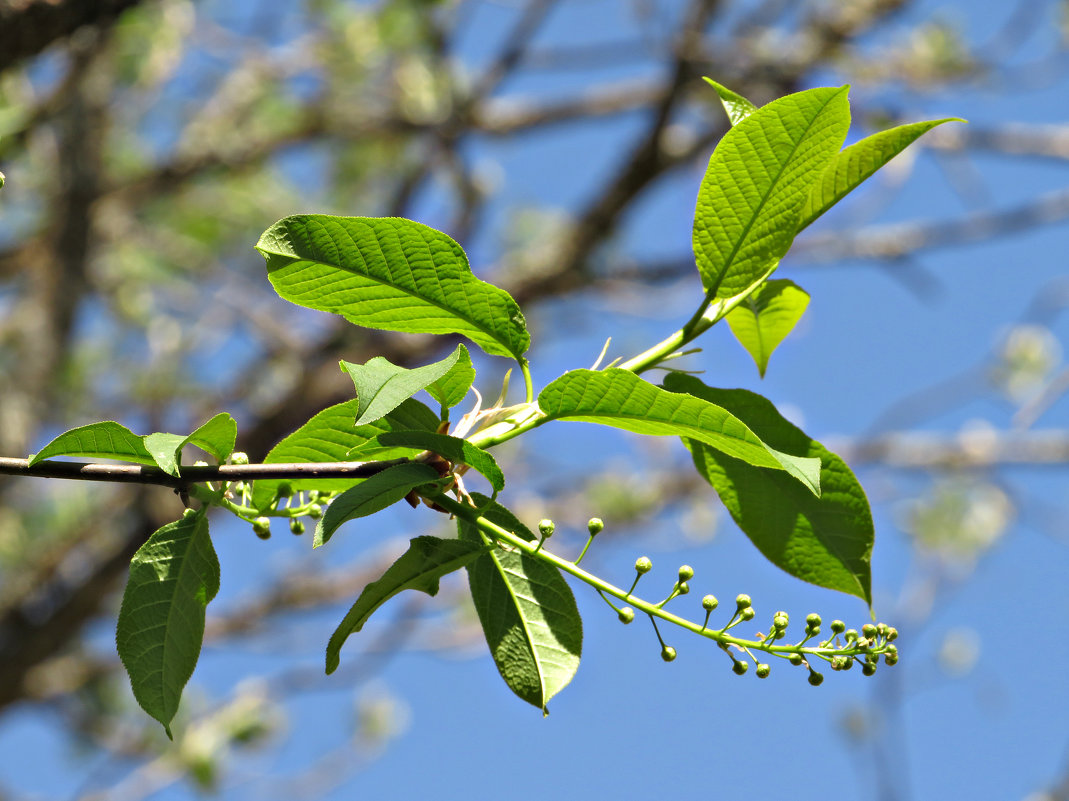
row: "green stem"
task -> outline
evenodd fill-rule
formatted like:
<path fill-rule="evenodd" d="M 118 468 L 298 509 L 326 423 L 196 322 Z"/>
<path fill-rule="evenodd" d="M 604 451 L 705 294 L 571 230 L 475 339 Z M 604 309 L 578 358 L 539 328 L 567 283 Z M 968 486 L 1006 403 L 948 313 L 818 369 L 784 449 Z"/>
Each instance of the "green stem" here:
<path fill-rule="evenodd" d="M 692 341 L 721 320 L 733 309 L 749 297 L 755 290 L 761 286 L 775 268 L 775 265 L 764 276 L 738 295 L 725 299 L 714 299 L 711 294 L 707 294 L 702 303 L 688 321 L 678 331 L 634 357 L 616 366 L 620 369 L 628 370 L 638 374 L 655 367 L 681 348 Z"/>
<path fill-rule="evenodd" d="M 631 605 L 650 616 L 659 618 L 714 641 L 723 646 L 731 645 L 765 651 L 776 655 L 794 653 L 809 654 L 823 658 L 828 658 L 820 649 L 799 647 L 794 645 L 775 645 L 758 640 L 748 640 L 727 634 L 725 630 L 714 630 L 664 610 L 654 603 L 641 599 L 622 589 L 584 570 L 577 565 L 543 548 L 539 549 L 538 543 L 526 540 L 480 515 L 476 509 L 461 503 L 446 495 L 433 495 L 428 497 L 448 512 L 473 524 L 489 537 L 554 566 L 582 581 L 601 593 L 612 596 Z M 830 652 L 850 656 L 861 652 L 855 647 Z"/>
<path fill-rule="evenodd" d="M 519 365 L 524 379 L 525 391 L 525 402 L 529 404 L 534 402 L 534 393 L 533 382 L 528 360 L 524 358 L 520 358 Z"/>

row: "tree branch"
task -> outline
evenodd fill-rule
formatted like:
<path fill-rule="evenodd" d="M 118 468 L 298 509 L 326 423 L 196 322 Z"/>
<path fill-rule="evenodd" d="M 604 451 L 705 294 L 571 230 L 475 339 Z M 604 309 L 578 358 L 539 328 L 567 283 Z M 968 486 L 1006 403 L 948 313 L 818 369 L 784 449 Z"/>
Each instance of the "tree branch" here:
<path fill-rule="evenodd" d="M 216 481 L 236 481 L 262 479 L 366 478 L 394 466 L 409 462 L 407 458 L 369 462 L 281 463 L 207 466 L 181 466 L 181 476 L 173 476 L 157 468 L 141 465 L 65 462 L 46 460 L 31 466 L 28 459 L 0 457 L 0 474 L 34 477 L 166 486 L 178 489 L 186 488 L 193 484 Z"/>

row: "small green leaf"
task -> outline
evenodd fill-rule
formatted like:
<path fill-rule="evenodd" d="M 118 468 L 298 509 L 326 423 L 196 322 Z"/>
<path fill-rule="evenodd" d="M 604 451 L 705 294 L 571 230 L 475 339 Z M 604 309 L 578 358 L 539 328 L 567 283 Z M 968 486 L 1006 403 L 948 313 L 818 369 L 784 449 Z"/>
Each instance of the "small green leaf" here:
<path fill-rule="evenodd" d="M 548 418 L 599 423 L 642 434 L 694 438 L 752 465 L 786 471 L 800 481 L 814 494 L 820 496 L 820 460 L 780 452 L 766 444 L 740 420 L 724 409 L 705 400 L 656 387 L 628 371 L 613 368 L 601 371 L 579 370 L 570 371 L 548 385 L 538 396 L 539 406 Z"/>
<path fill-rule="evenodd" d="M 350 375 L 356 388 L 358 405 L 355 425 L 359 426 L 379 419 L 392 411 L 404 401 L 433 383 L 442 379 L 458 363 L 463 345 L 458 345 L 457 349 L 446 358 L 436 363 L 413 369 L 404 368 L 393 364 L 383 357 L 375 357 L 362 365 L 341 361 L 341 368 Z"/>
<path fill-rule="evenodd" d="M 419 431 L 398 431 L 381 434 L 377 439 L 381 444 L 426 450 L 436 453 L 455 464 L 465 464 L 484 476 L 496 493 L 504 488 L 505 481 L 503 473 L 492 455 L 488 452 L 463 439 L 433 432 Z"/>
<path fill-rule="evenodd" d="M 959 118 L 947 118 L 901 125 L 869 136 L 837 153 L 824 171 L 820 180 L 813 184 L 800 214 L 798 232 L 808 226 L 922 135 L 937 126 L 949 122 L 966 122 Z"/>
<path fill-rule="evenodd" d="M 415 449 L 380 446 L 374 441 L 377 436 L 390 430 L 423 429 L 434 431 L 440 420 L 426 405 L 414 400 L 407 400 L 387 416 L 368 425 L 357 427 L 353 425 L 358 403 L 355 399 L 328 408 L 316 414 L 298 429 L 279 442 L 264 459 L 265 463 L 301 463 L 350 461 L 358 451 L 360 461 L 397 458 L 414 453 Z M 362 479 L 293 478 L 286 481 L 295 491 L 314 490 L 329 492 L 344 491 Z M 260 479 L 253 484 L 252 505 L 265 511 L 274 500 L 282 480 Z"/>
<path fill-rule="evenodd" d="M 490 651 L 502 677 L 516 695 L 544 711 L 550 699 L 570 682 L 578 668 L 582 649 L 582 623 L 573 593 L 557 568 L 527 554 L 494 548 L 468 564 L 469 585 Z M 518 535 L 530 539 L 530 532 L 519 524 L 513 515 L 494 501 L 479 495 L 472 496 L 486 518 Z M 457 518 L 461 539 L 482 545 L 484 541 L 475 524 Z"/>
<path fill-rule="evenodd" d="M 166 433 L 154 433 L 143 436 L 143 441 L 146 448 L 152 455 L 157 465 L 165 472 L 174 476 L 179 476 L 179 449 L 184 445 L 188 438 L 181 435 Z"/>
<path fill-rule="evenodd" d="M 354 324 L 368 327 L 409 333 L 458 334 L 465 336 L 492 355 L 511 356 L 519 360 L 531 343 L 521 310 L 507 292 L 475 278 L 461 247 L 446 234 L 410 220 L 389 218 L 334 217 L 325 215 L 297 215 L 280 220 L 262 235 L 256 247 L 266 259 L 269 278 L 278 293 L 291 302 L 314 309 L 340 314 Z"/>
<path fill-rule="evenodd" d="M 699 191 L 693 227 L 693 245 L 697 266 L 707 293 L 723 299 L 738 295 L 766 274 L 788 250 L 796 233 L 798 216 L 814 182 L 844 142 L 850 119 L 846 87 L 812 89 L 783 97 L 751 113 L 727 132 L 713 153 Z"/>
<path fill-rule="evenodd" d="M 844 461 L 785 420 L 767 399 L 742 389 L 727 390 L 710 388 L 694 377 L 673 372 L 665 377 L 665 385 L 674 391 L 685 392 L 729 409 L 771 445 L 790 453 L 820 459 L 822 495 L 817 499 L 781 473 L 759 469 L 692 440 L 686 442 L 699 473 L 714 487 L 737 524 L 767 559 L 797 578 L 817 585 L 858 596 L 871 605 L 870 561 L 875 532 L 865 491 Z"/>
<path fill-rule="evenodd" d="M 747 99 L 707 77 L 703 79 L 715 89 L 728 116 L 731 126 L 736 125 L 752 113 L 758 108 Z"/>
<path fill-rule="evenodd" d="M 220 575 L 219 564 L 209 536 L 207 519 L 202 510 L 159 528 L 134 555 L 118 619 L 116 638 L 118 653 L 130 678 L 134 696 L 145 711 L 160 722 L 173 740 L 170 724 L 178 708 L 182 691 L 192 674 L 199 656 L 203 636 L 206 606 L 218 592 Z"/>
<path fill-rule="evenodd" d="M 809 295 L 789 279 L 768 280 L 725 316 L 728 324 L 736 338 L 752 356 L 759 370 L 760 377 L 764 377 L 770 355 L 794 327 L 805 311 L 809 301 Z"/>
<path fill-rule="evenodd" d="M 388 568 L 381 578 L 367 585 L 330 638 L 326 652 L 326 674 L 334 673 L 340 662 L 340 650 L 350 634 L 360 631 L 369 617 L 389 599 L 406 589 L 420 590 L 433 597 L 437 594 L 441 577 L 460 569 L 487 550 L 482 544 L 454 539 L 448 540 L 427 536 L 411 539 L 409 549 Z"/>
<path fill-rule="evenodd" d="M 237 434 L 237 425 L 234 419 L 227 413 L 220 413 L 213 417 L 190 434 L 186 442 L 197 447 L 216 458 L 222 464 L 233 452 L 236 444 Z"/>
<path fill-rule="evenodd" d="M 157 461 L 146 447 L 142 437 L 134 434 L 119 423 L 111 421 L 104 421 L 72 429 L 58 436 L 30 458 L 29 462 L 31 466 L 45 459 L 57 456 L 75 456 L 114 459 L 151 466 L 157 466 Z"/>
<path fill-rule="evenodd" d="M 476 373 L 467 350 L 464 346 L 459 345 L 460 354 L 457 362 L 445 375 L 426 386 L 426 391 L 446 409 L 452 408 L 461 402 L 467 394 L 474 380 Z"/>
<path fill-rule="evenodd" d="M 407 463 L 391 467 L 366 479 L 334 499 L 317 522 L 314 538 L 313 547 L 320 547 L 328 541 L 340 525 L 349 520 L 370 515 L 392 505 L 406 496 L 413 488 L 439 480 L 439 473 L 428 465 L 417 463 Z"/>

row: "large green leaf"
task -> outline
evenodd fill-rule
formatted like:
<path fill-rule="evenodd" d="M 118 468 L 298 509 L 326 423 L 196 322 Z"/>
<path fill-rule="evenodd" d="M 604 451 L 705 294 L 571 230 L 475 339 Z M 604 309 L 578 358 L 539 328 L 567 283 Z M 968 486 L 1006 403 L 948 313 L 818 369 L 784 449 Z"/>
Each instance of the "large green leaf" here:
<path fill-rule="evenodd" d="M 349 520 L 370 515 L 398 502 L 416 487 L 436 481 L 441 477 L 433 467 L 419 463 L 407 463 L 391 467 L 366 479 L 335 498 L 317 522 L 314 538 L 313 547 L 318 547 L 326 543 L 341 524 Z"/>
<path fill-rule="evenodd" d="M 728 116 L 730 124 L 734 126 L 757 110 L 756 106 L 747 99 L 740 95 L 707 77 L 703 79 L 715 89 Z"/>
<path fill-rule="evenodd" d="M 871 605 L 870 557 L 874 539 L 874 529 L 866 494 L 848 466 L 842 460 L 784 419 L 767 399 L 742 389 L 712 389 L 693 377 L 673 372 L 666 377 L 665 385 L 674 391 L 687 393 L 727 408 L 770 444 L 783 451 L 820 460 L 822 494 L 818 499 L 781 473 L 757 468 L 693 440 L 686 441 L 699 473 L 710 482 L 741 529 L 771 562 L 804 581 L 858 596 Z"/>
<path fill-rule="evenodd" d="M 579 370 L 570 371 L 548 385 L 539 395 L 538 404 L 548 418 L 599 423 L 646 435 L 677 436 L 696 439 L 755 466 L 785 471 L 800 481 L 815 495 L 820 495 L 820 464 L 818 459 L 780 452 L 764 442 L 740 420 L 726 410 L 708 401 L 653 386 L 629 371 L 613 368 L 601 371 Z"/>
<path fill-rule="evenodd" d="M 788 250 L 796 232 L 798 219 L 811 187 L 845 139 L 850 119 L 846 87 L 811 89 L 781 98 L 749 114 L 727 132 L 713 153 L 699 191 L 693 227 L 693 245 L 698 269 L 707 292 L 727 299 L 742 292 L 769 271 Z"/>
<path fill-rule="evenodd" d="M 206 606 L 218 592 L 220 575 L 219 564 L 209 536 L 207 519 L 202 510 L 159 528 L 134 555 L 118 619 L 116 639 L 119 655 L 130 678 L 134 696 L 145 711 L 160 722 L 171 738 L 170 724 L 177 710 L 183 688 L 193 673 L 202 644 Z"/>
<path fill-rule="evenodd" d="M 485 477 L 495 492 L 500 492 L 504 487 L 505 481 L 503 473 L 492 455 L 488 452 L 463 439 L 433 432 L 419 431 L 396 431 L 380 435 L 377 440 L 384 445 L 391 445 L 433 451 L 455 464 L 464 464 L 477 471 Z"/>
<path fill-rule="evenodd" d="M 824 171 L 820 180 L 813 184 L 800 214 L 797 230 L 800 231 L 809 225 L 926 132 L 939 125 L 952 121 L 965 122 L 959 118 L 946 118 L 902 125 L 869 136 L 837 153 Z"/>
<path fill-rule="evenodd" d="M 114 459 L 152 466 L 157 466 L 157 461 L 145 446 L 144 438 L 135 434 L 117 422 L 105 421 L 74 428 L 56 437 L 38 452 L 30 457 L 29 462 L 31 466 L 45 459 L 57 456 L 75 456 Z"/>
<path fill-rule="evenodd" d="M 467 565 L 471 592 L 491 654 L 505 682 L 516 695 L 546 712 L 549 700 L 571 681 L 579 665 L 582 647 L 582 623 L 573 594 L 558 569 L 527 554 L 494 548 Z M 526 539 L 533 539 L 530 532 L 509 512 L 494 501 L 479 495 L 472 496 L 488 520 Z M 481 545 L 484 541 L 475 524 L 457 518 L 461 539 Z"/>
<path fill-rule="evenodd" d="M 458 360 L 447 373 L 427 386 L 426 391 L 446 409 L 452 408 L 461 402 L 467 394 L 473 383 L 476 373 L 467 350 L 464 346 L 459 345 L 460 352 Z"/>
<path fill-rule="evenodd" d="M 764 377 L 770 355 L 794 327 L 805 311 L 809 301 L 809 295 L 790 280 L 779 279 L 766 281 L 725 316 L 729 326 L 738 340 L 753 358 L 759 370 L 760 376 Z"/>
<path fill-rule="evenodd" d="M 279 442 L 264 459 L 264 463 L 303 463 L 348 461 L 357 458 L 361 461 L 376 459 L 386 460 L 412 454 L 420 449 L 378 445 L 375 441 L 376 436 L 389 431 L 415 429 L 434 430 L 438 424 L 438 417 L 422 403 L 410 398 L 385 417 L 370 424 L 358 427 L 353 426 L 358 401 L 353 400 L 332 406 L 316 414 L 297 430 Z M 346 490 L 363 479 L 294 478 L 288 480 L 258 479 L 253 486 L 252 504 L 259 509 L 267 509 L 274 499 L 281 483 L 288 483 L 294 491 L 314 489 L 333 492 Z"/>
<path fill-rule="evenodd" d="M 421 224 L 400 218 L 335 217 L 324 215 L 297 215 L 280 220 L 262 235 L 256 247 L 266 258 L 269 278 L 280 296 L 302 306 L 339 314 L 357 325 L 400 332 L 463 335 L 491 354 L 521 358 L 531 342 L 522 313 L 507 292 L 475 278 L 461 247 L 445 234 Z"/>
<path fill-rule="evenodd" d="M 462 568 L 487 550 L 481 543 L 453 539 L 449 540 L 426 536 L 411 539 L 409 549 L 388 568 L 381 578 L 367 585 L 330 638 L 326 652 L 326 674 L 334 673 L 340 662 L 340 650 L 350 634 L 360 631 L 367 620 L 381 605 L 400 592 L 407 589 L 419 590 L 433 596 L 437 594 L 441 577 Z"/>
<path fill-rule="evenodd" d="M 357 394 L 357 414 L 355 424 L 359 426 L 380 419 L 416 393 L 444 378 L 459 361 L 464 345 L 458 345 L 454 352 L 441 361 L 413 369 L 409 369 L 395 365 L 383 357 L 375 357 L 362 365 L 341 361 L 341 368 L 352 377 Z"/>

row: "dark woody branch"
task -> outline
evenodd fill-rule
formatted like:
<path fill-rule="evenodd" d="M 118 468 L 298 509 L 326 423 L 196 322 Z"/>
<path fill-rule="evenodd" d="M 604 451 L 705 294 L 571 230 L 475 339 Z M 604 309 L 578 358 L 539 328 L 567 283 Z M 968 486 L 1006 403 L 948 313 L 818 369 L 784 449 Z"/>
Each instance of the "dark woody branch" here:
<path fill-rule="evenodd" d="M 27 459 L 0 457 L 0 474 L 24 476 L 167 486 L 182 490 L 193 484 L 216 481 L 237 481 L 263 479 L 366 478 L 394 466 L 411 461 L 405 458 L 368 462 L 278 463 L 208 466 L 181 466 L 181 476 L 173 476 L 157 468 L 142 465 L 66 462 L 46 460 L 32 466 Z"/>

